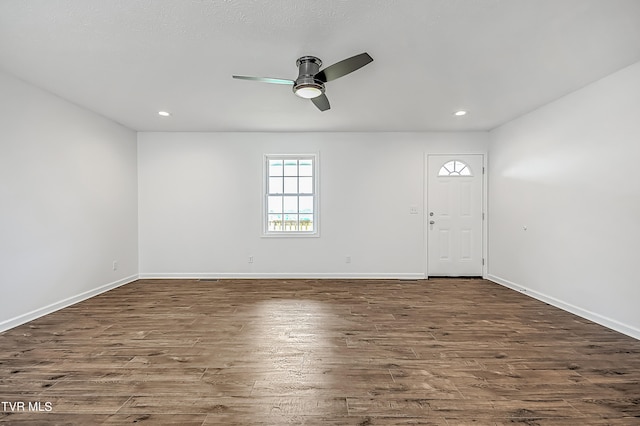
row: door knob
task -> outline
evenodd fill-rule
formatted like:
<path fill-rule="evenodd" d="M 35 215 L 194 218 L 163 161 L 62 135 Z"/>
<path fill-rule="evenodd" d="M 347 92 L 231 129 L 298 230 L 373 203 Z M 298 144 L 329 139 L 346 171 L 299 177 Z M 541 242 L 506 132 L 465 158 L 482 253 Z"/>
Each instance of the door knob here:
<path fill-rule="evenodd" d="M 429 223 L 432 225 L 435 224 L 435 221 L 431 220 Z"/>

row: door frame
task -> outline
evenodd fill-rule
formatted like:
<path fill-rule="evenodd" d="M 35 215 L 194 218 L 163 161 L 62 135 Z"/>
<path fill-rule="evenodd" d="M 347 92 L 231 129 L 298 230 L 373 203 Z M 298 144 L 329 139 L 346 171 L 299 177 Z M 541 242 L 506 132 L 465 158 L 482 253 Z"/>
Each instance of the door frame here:
<path fill-rule="evenodd" d="M 488 211 L 487 196 L 488 178 L 487 153 L 479 152 L 462 152 L 452 153 L 448 152 L 438 153 L 429 153 L 425 152 L 423 162 L 424 166 L 423 187 L 423 219 L 422 226 L 424 231 L 423 240 L 425 250 L 424 257 L 425 279 L 429 279 L 429 240 L 428 213 L 429 209 L 428 200 L 429 178 L 429 157 L 436 156 L 477 155 L 482 157 L 482 186 L 481 190 L 483 217 L 481 229 L 482 229 L 482 257 L 483 261 L 482 268 L 482 277 L 486 279 L 487 275 L 489 261 L 487 256 L 488 242 Z"/>

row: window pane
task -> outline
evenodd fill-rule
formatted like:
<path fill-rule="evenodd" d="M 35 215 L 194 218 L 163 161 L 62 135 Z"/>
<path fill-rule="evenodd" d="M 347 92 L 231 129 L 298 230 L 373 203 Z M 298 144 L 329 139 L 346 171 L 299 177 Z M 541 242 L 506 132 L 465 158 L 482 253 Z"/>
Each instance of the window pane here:
<path fill-rule="evenodd" d="M 298 215 L 296 214 L 286 214 L 284 218 L 284 227 L 285 231 L 297 231 L 298 229 Z"/>
<path fill-rule="evenodd" d="M 296 177 L 285 177 L 284 180 L 284 192 L 288 194 L 293 194 L 298 193 L 298 178 Z"/>
<path fill-rule="evenodd" d="M 454 160 L 450 161 L 443 165 L 438 174 L 438 176 L 473 176 L 467 164 L 460 161 Z"/>
<path fill-rule="evenodd" d="M 313 192 L 313 178 L 311 177 L 300 177 L 299 180 L 299 192 L 301 193 L 308 194 L 312 194 Z"/>
<path fill-rule="evenodd" d="M 314 155 L 284 155 L 266 155 L 266 171 L 264 179 L 265 193 L 264 232 L 269 233 L 314 234 L 317 230 L 318 213 L 315 209 L 316 195 L 316 180 L 315 171 L 317 165 Z"/>
<path fill-rule="evenodd" d="M 451 172 L 455 172 L 455 161 L 451 161 L 444 165 L 444 167 L 451 173 Z"/>
<path fill-rule="evenodd" d="M 297 176 L 298 174 L 297 160 L 285 160 L 284 163 L 284 175 L 287 176 Z"/>
<path fill-rule="evenodd" d="M 296 196 L 285 196 L 284 199 L 284 213 L 298 213 L 298 197 Z"/>
<path fill-rule="evenodd" d="M 312 176 L 313 174 L 313 170 L 312 161 L 308 160 L 300 160 L 299 163 L 299 176 Z"/>
<path fill-rule="evenodd" d="M 283 174 L 283 161 L 281 160 L 269 160 L 269 176 L 282 176 Z"/>
<path fill-rule="evenodd" d="M 313 196 L 300 196 L 299 199 L 299 212 L 302 213 L 314 213 L 313 208 Z"/>
<path fill-rule="evenodd" d="M 309 214 L 302 214 L 300 215 L 299 216 L 299 229 L 302 231 L 313 231 L 313 215 Z"/>
<path fill-rule="evenodd" d="M 271 231 L 282 231 L 282 226 L 283 224 L 281 215 L 277 215 L 269 214 L 268 217 L 268 230 Z"/>
<path fill-rule="evenodd" d="M 268 213 L 282 213 L 282 196 L 268 196 Z"/>
<path fill-rule="evenodd" d="M 283 193 L 283 178 L 281 177 L 270 177 L 269 180 L 269 184 L 268 193 L 271 194 L 279 194 Z"/>

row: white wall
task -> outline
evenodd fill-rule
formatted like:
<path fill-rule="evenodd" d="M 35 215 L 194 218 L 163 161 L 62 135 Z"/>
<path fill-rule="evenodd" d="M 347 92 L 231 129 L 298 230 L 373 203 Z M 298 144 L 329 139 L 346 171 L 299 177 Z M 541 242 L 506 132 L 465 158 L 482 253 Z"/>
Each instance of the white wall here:
<path fill-rule="evenodd" d="M 489 278 L 516 289 L 522 289 L 536 297 L 640 339 L 640 176 L 640 63 L 631 66 L 492 131 L 489 153 L 489 229 L 488 268 Z"/>
<path fill-rule="evenodd" d="M 132 131 L 5 74 L 0 74 L 0 331 L 9 328 L 133 279 L 137 276 L 137 205 L 136 134 Z M 113 260 L 119 261 L 118 271 L 111 270 Z"/>
<path fill-rule="evenodd" d="M 475 133 L 138 133 L 140 277 L 380 277 L 413 278 L 424 276 L 426 263 L 422 214 L 424 153 L 486 153 L 488 132 Z M 320 172 L 320 238 L 261 238 L 262 164 L 264 153 L 310 153 L 319 152 Z M 420 215 L 409 215 L 411 205 L 419 206 Z M 254 256 L 254 263 L 248 263 L 248 256 Z M 345 256 L 351 256 L 351 263 L 345 263 Z"/>

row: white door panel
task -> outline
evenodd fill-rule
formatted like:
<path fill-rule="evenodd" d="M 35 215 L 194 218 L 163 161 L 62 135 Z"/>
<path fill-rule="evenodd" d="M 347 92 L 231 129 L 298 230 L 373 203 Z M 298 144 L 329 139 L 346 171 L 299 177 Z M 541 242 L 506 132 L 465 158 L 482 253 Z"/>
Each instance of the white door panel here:
<path fill-rule="evenodd" d="M 482 227 L 483 155 L 428 155 L 428 169 L 427 202 L 428 276 L 482 276 L 482 258 L 483 236 Z M 439 175 L 443 165 L 455 160 L 459 161 L 453 167 L 449 167 L 445 176 Z M 469 175 L 458 175 L 459 170 L 465 166 L 470 171 Z"/>

